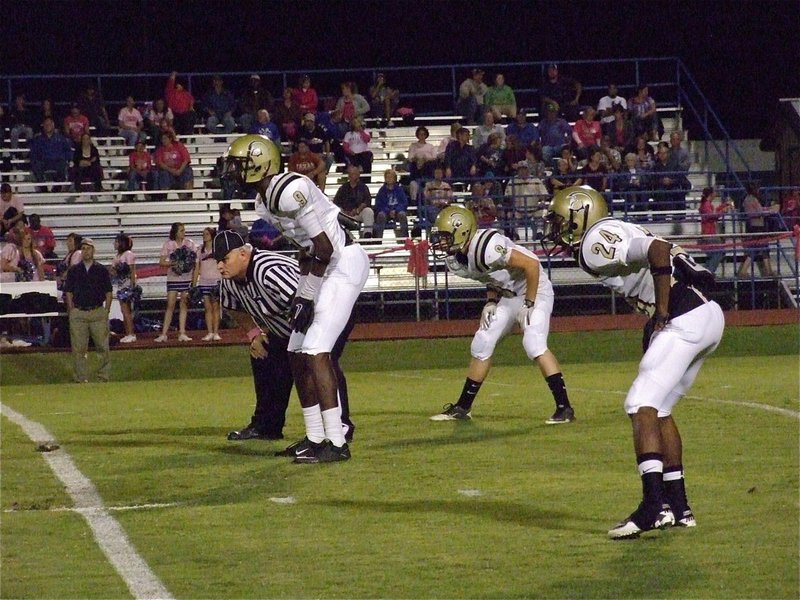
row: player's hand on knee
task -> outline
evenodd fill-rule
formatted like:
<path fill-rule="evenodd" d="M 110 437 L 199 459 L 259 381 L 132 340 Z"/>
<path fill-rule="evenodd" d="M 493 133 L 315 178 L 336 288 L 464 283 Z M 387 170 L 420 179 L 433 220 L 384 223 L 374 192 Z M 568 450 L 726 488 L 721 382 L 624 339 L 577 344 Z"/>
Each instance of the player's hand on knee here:
<path fill-rule="evenodd" d="M 266 337 L 263 334 L 258 336 L 253 339 L 250 345 L 250 353 L 251 357 L 258 359 L 262 359 L 268 357 L 268 349 Z"/>
<path fill-rule="evenodd" d="M 300 297 L 295 297 L 292 303 L 290 317 L 290 321 L 294 331 L 301 333 L 306 333 L 313 320 L 314 312 L 314 301 Z"/>
<path fill-rule="evenodd" d="M 484 307 L 482 311 L 480 322 L 480 329 L 488 329 L 493 320 L 496 318 L 497 302 L 492 300 L 487 302 Z"/>

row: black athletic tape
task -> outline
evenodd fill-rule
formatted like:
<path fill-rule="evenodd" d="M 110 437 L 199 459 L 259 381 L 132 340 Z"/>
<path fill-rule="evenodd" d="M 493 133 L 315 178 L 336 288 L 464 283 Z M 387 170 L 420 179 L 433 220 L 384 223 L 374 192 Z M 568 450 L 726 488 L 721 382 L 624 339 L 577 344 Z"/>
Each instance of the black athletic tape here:
<path fill-rule="evenodd" d="M 651 274 L 655 276 L 660 275 L 672 275 L 672 266 L 662 266 L 660 267 L 651 267 L 650 270 Z"/>

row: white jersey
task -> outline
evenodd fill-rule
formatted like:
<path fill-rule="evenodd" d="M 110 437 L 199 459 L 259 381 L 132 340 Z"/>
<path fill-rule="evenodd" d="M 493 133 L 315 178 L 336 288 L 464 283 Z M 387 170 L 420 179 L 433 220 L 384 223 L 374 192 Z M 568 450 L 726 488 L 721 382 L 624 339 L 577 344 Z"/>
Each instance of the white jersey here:
<path fill-rule="evenodd" d="M 522 269 L 507 268 L 512 249 L 538 261 L 536 255 L 495 230 L 486 229 L 478 231 L 468 245 L 466 255 L 448 256 L 445 260 L 448 269 L 457 276 L 482 282 L 490 289 L 497 291 L 503 297 L 523 296 L 526 292 L 527 284 L 525 273 Z M 552 284 L 542 268 L 540 274 L 537 295 L 553 295 Z"/>
<path fill-rule="evenodd" d="M 611 218 L 606 218 L 597 222 L 589 228 L 583 236 L 579 250 L 578 260 L 582 269 L 598 278 L 603 285 L 612 289 L 623 296 L 626 300 L 637 312 L 651 316 L 655 314 L 655 288 L 646 252 L 653 240 L 659 239 L 643 227 Z M 681 314 L 707 301 L 696 288 L 679 283 L 673 276 L 670 297 L 670 316 Z M 673 246 L 672 252 L 681 251 L 680 247 Z M 640 240 L 645 243 L 637 243 L 631 244 L 635 240 Z"/>
<path fill-rule="evenodd" d="M 263 198 L 259 196 L 256 207 L 256 215 L 275 226 L 283 235 L 297 246 L 305 249 L 312 255 L 314 250 L 312 239 L 324 231 L 333 246 L 332 265 L 337 262 L 346 244 L 345 234 L 338 221 L 339 208 L 307 177 L 296 173 L 283 173 L 273 177 Z"/>

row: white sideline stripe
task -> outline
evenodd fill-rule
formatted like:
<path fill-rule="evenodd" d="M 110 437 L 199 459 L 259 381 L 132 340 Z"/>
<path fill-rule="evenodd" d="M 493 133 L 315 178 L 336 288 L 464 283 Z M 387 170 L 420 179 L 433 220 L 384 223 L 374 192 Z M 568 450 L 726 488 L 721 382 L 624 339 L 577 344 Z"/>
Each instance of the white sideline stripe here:
<path fill-rule="evenodd" d="M 178 506 L 178 503 L 147 503 L 147 504 L 120 506 L 98 507 L 74 508 L 76 507 L 54 507 L 42 509 L 31 508 L 6 509 L 2 512 L 8 513 L 23 512 L 34 512 L 38 511 L 45 512 L 75 512 L 83 514 L 95 511 L 100 511 L 105 510 L 118 512 L 123 511 L 148 509 L 170 507 Z"/>
<path fill-rule="evenodd" d="M 81 473 L 65 450 L 60 449 L 42 453 L 54 473 L 63 484 L 75 504 L 74 510 L 84 517 L 101 549 L 127 586 L 134 598 L 141 599 L 172 599 L 173 597 L 152 571 L 130 542 L 121 526 L 103 505 L 102 499 L 90 479 Z M 53 436 L 40 424 L 0 403 L 0 412 L 21 428 L 34 443 L 50 443 L 54 441 Z"/>
<path fill-rule="evenodd" d="M 800 420 L 800 411 L 797 411 L 760 403 L 748 401 L 726 400 L 714 398 L 691 395 L 685 395 L 683 399 L 745 407 L 770 412 L 795 419 Z M 428 377 L 421 375 L 415 375 L 407 374 L 393 373 L 388 376 L 404 379 L 416 379 L 434 381 L 449 381 L 454 378 Z M 623 396 L 627 395 L 627 391 L 611 390 L 603 390 L 591 388 L 584 388 L 567 386 L 569 390 L 594 393 L 603 393 L 619 395 Z M 483 385 L 491 385 L 507 387 L 519 387 L 515 385 L 499 382 L 485 381 Z"/>

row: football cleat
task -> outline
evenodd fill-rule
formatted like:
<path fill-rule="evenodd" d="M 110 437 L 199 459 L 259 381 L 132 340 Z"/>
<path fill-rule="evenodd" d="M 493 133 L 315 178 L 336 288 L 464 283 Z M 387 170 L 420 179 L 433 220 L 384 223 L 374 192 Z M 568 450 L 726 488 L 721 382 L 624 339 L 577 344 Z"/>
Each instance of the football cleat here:
<path fill-rule="evenodd" d="M 336 462 L 349 460 L 351 456 L 347 442 L 340 447 L 334 446 L 330 441 L 326 440 L 319 444 L 314 444 L 303 449 L 297 452 L 293 462 L 297 464 L 313 464 L 331 462 Z"/>
<path fill-rule="evenodd" d="M 315 444 L 306 437 L 293 443 L 288 446 L 283 450 L 275 452 L 274 456 L 295 457 L 298 450 L 300 450 L 310 445 Z"/>
<path fill-rule="evenodd" d="M 570 407 L 558 407 L 551 417 L 546 420 L 546 424 L 551 425 L 569 423 L 575 420 L 574 408 Z"/>
<path fill-rule="evenodd" d="M 430 417 L 430 420 L 435 421 L 469 420 L 471 419 L 471 412 L 455 404 L 448 404 L 443 407 L 443 412 Z"/>
<path fill-rule="evenodd" d="M 683 511 L 682 515 L 679 519 L 676 514 L 674 526 L 679 527 L 684 527 L 689 528 L 697 526 L 696 520 L 691 509 L 687 508 L 687 509 Z"/>
<path fill-rule="evenodd" d="M 675 517 L 671 510 L 667 509 L 654 510 L 646 506 L 642 503 L 629 517 L 616 525 L 608 531 L 609 538 L 614 540 L 638 538 L 642 532 L 657 529 L 661 529 L 675 525 Z"/>

